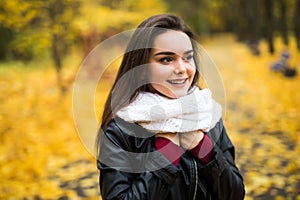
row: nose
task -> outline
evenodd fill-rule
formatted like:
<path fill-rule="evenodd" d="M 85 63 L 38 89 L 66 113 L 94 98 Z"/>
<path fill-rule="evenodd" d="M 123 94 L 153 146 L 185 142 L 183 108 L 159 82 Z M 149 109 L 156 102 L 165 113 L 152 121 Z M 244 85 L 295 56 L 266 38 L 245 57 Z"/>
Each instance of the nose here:
<path fill-rule="evenodd" d="M 177 74 L 183 74 L 185 73 L 187 69 L 186 68 L 187 63 L 185 63 L 185 61 L 181 58 L 180 60 L 179 58 L 174 67 L 174 73 Z"/>

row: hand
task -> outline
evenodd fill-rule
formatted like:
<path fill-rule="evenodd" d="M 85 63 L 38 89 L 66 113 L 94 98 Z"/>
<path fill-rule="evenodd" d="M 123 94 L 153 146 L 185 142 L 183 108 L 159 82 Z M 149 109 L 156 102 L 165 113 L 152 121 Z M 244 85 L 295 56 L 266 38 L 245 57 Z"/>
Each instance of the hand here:
<path fill-rule="evenodd" d="M 200 130 L 196 130 L 198 131 L 193 131 L 184 133 L 180 133 L 179 141 L 181 146 L 185 149 L 190 150 L 197 146 L 199 142 L 203 139 L 204 135 L 204 133 Z"/>
<path fill-rule="evenodd" d="M 203 139 L 204 135 L 204 133 L 200 130 L 196 130 L 198 131 L 194 131 L 182 133 L 160 133 L 156 134 L 156 137 L 162 137 L 168 139 L 174 143 L 175 144 L 184 148 L 185 149 L 190 150 L 197 146 L 199 142 Z"/>
<path fill-rule="evenodd" d="M 174 133 L 160 133 L 156 134 L 156 137 L 162 137 L 167 139 L 171 141 L 175 144 L 179 146 L 180 146 L 179 135 L 180 134 Z"/>

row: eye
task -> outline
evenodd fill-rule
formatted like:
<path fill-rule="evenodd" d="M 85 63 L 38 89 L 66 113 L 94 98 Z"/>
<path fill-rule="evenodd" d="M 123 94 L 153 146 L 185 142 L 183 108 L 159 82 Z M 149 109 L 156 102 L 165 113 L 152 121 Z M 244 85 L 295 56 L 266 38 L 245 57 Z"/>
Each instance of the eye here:
<path fill-rule="evenodd" d="M 171 57 L 164 57 L 160 59 L 159 58 L 159 62 L 164 63 L 162 64 L 167 64 L 173 61 L 173 58 Z"/>
<path fill-rule="evenodd" d="M 193 58 L 193 54 L 189 54 L 191 55 L 188 55 L 184 57 L 183 56 L 183 60 L 188 62 L 192 60 Z"/>

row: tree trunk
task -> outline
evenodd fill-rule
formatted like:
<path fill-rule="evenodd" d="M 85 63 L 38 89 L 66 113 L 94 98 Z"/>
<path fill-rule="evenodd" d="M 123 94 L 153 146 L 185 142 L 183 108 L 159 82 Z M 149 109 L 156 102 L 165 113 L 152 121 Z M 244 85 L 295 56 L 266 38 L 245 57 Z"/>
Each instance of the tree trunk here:
<path fill-rule="evenodd" d="M 285 45 L 288 45 L 289 41 L 288 38 L 287 21 L 287 9 L 286 0 L 279 0 L 280 15 L 279 26 L 282 38 Z"/>
<path fill-rule="evenodd" d="M 62 95 L 66 92 L 66 88 L 63 84 L 62 75 L 61 76 L 62 66 L 62 61 L 67 52 L 66 35 L 66 31 L 68 27 L 66 23 L 60 18 L 62 18 L 62 14 L 66 11 L 66 5 L 64 1 L 59 0 L 56 0 L 52 1 L 48 1 L 48 5 L 47 10 L 49 18 L 51 28 L 54 29 L 51 33 L 52 38 L 51 39 L 51 55 L 54 62 L 55 67 L 57 76 L 57 84 L 61 94 Z M 59 27 L 59 29 L 56 28 Z"/>
<path fill-rule="evenodd" d="M 294 14 L 294 32 L 296 40 L 297 48 L 299 52 L 300 50 L 300 20 L 299 22 L 300 16 L 300 0 L 297 0 L 296 2 Z"/>
<path fill-rule="evenodd" d="M 60 92 L 63 95 L 65 93 L 65 89 L 63 85 L 61 74 L 62 64 L 62 58 L 64 54 L 63 55 L 64 49 L 64 45 L 60 38 L 60 36 L 56 34 L 54 34 L 53 33 L 52 38 L 51 55 L 54 62 L 57 76 L 57 84 L 59 88 Z"/>
<path fill-rule="evenodd" d="M 265 17 L 266 35 L 266 37 L 268 45 L 269 52 L 270 54 L 274 54 L 275 51 L 274 46 L 273 36 L 274 28 L 274 22 L 273 15 L 274 5 L 273 0 L 264 0 L 263 3 L 264 3 Z"/>

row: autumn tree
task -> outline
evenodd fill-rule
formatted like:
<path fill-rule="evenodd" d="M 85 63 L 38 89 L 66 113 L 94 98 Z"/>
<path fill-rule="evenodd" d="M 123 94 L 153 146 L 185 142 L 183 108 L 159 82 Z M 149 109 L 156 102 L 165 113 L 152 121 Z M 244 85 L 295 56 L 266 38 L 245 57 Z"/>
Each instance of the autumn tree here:
<path fill-rule="evenodd" d="M 46 14 L 43 20 L 47 25 L 47 30 L 49 31 L 50 41 L 50 50 L 52 59 L 54 62 L 57 73 L 57 77 L 59 86 L 63 93 L 65 89 L 62 83 L 61 76 L 62 64 L 63 58 L 67 55 L 69 47 L 74 40 L 72 40 L 75 31 L 71 23 L 74 17 L 80 14 L 78 9 L 80 5 L 79 1 L 55 0 L 46 1 L 42 8 L 42 9 Z"/>
<path fill-rule="evenodd" d="M 7 39 L 8 42 L 4 43 L 7 52 L 2 52 L 2 59 L 6 58 L 8 54 L 12 54 L 14 59 L 32 59 L 37 56 L 41 56 L 42 52 L 49 50 L 52 59 L 57 73 L 58 84 L 62 92 L 63 90 L 61 78 L 62 60 L 67 54 L 68 48 L 75 38 L 76 32 L 72 22 L 79 13 L 80 1 L 57 0 L 41 1 L 37 1 L 33 2 L 29 0 L 22 1 L 20 0 L 12 0 L 8 1 L 1 1 L 0 6 L 0 20 L 1 24 L 0 28 L 1 34 L 4 34 L 4 39 L 0 40 L 3 44 Z M 10 35 L 7 33 L 13 33 Z"/>
<path fill-rule="evenodd" d="M 39 7 L 39 2 L 32 4 L 28 1 L 14 0 L 9 1 L 0 1 L 0 32 L 1 36 L 0 40 L 1 44 L 1 59 L 5 59 L 9 58 L 27 60 L 33 58 L 34 54 L 38 51 L 41 46 L 46 45 L 40 37 L 36 37 L 38 32 L 35 31 L 35 27 L 38 17 L 39 19 L 39 9 L 36 8 Z M 36 42 L 38 45 L 34 46 L 33 44 Z"/>

